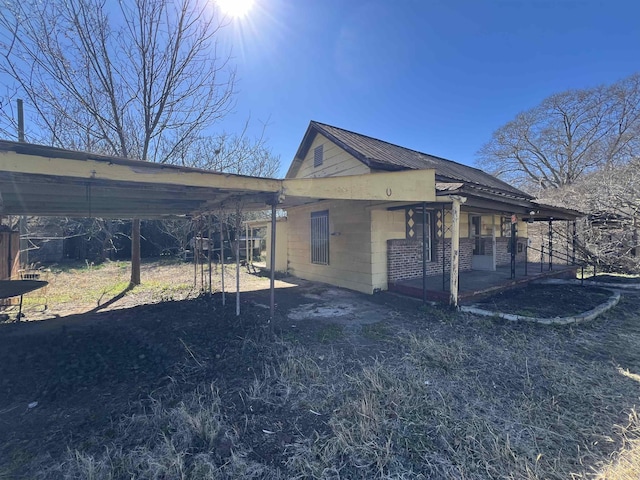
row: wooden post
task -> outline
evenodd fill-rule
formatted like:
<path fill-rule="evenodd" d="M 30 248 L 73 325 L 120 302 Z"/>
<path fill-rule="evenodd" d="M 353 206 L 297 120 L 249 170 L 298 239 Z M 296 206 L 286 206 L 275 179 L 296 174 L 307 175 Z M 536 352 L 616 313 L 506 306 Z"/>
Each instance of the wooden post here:
<path fill-rule="evenodd" d="M 275 200 L 271 206 L 271 232 L 270 259 L 270 317 L 273 318 L 275 311 L 275 273 L 276 237 L 276 202 Z"/>
<path fill-rule="evenodd" d="M 549 262 L 548 263 L 549 271 L 551 271 L 553 267 L 553 217 L 551 217 L 548 222 L 549 228 L 549 239 L 548 237 L 549 245 L 549 254 L 548 258 Z"/>
<path fill-rule="evenodd" d="M 239 204 L 236 208 L 235 234 L 236 244 L 236 311 L 236 316 L 240 316 L 240 260 L 239 256 L 240 252 L 240 233 L 242 224 L 241 223 L 241 218 L 242 210 Z"/>
<path fill-rule="evenodd" d="M 140 249 L 140 219 L 133 219 L 132 222 L 131 249 L 131 273 L 130 286 L 135 286 L 141 284 L 140 265 L 141 260 Z"/>
<path fill-rule="evenodd" d="M 441 239 L 440 237 L 442 267 L 442 291 L 444 292 L 446 289 L 446 270 L 445 261 L 446 257 L 445 250 L 446 226 L 446 213 L 444 203 L 442 206 L 441 229 Z"/>
<path fill-rule="evenodd" d="M 496 234 L 496 230 L 495 215 L 492 214 L 492 271 L 496 271 L 497 259 L 497 249 Z"/>
<path fill-rule="evenodd" d="M 200 274 L 200 283 L 201 287 L 199 291 L 204 292 L 205 288 L 204 273 L 204 232 L 203 219 L 201 216 L 200 225 L 200 239 L 199 252 Z"/>
<path fill-rule="evenodd" d="M 207 217 L 207 228 L 208 226 L 207 240 L 208 250 L 207 248 L 208 271 L 208 295 L 211 296 L 212 292 L 212 252 L 213 244 L 212 240 L 211 219 L 210 213 Z"/>
<path fill-rule="evenodd" d="M 194 271 L 193 272 L 193 285 L 194 291 L 197 287 L 197 243 L 198 245 L 197 238 L 197 226 L 195 222 L 196 221 L 192 221 L 193 235 L 193 240 L 192 238 L 193 243 L 192 252 Z"/>
<path fill-rule="evenodd" d="M 220 211 L 220 249 L 221 283 L 222 300 L 222 304 L 224 307 L 226 303 L 225 290 L 225 275 L 224 252 L 224 235 L 223 231 L 224 225 L 223 215 Z"/>
<path fill-rule="evenodd" d="M 249 267 L 250 263 L 249 259 L 250 257 L 249 236 L 249 227 L 248 223 L 245 223 L 245 249 L 246 259 L 247 271 L 249 271 Z"/>
<path fill-rule="evenodd" d="M 511 223 L 510 227 L 511 231 L 510 242 L 510 278 L 513 279 L 516 277 L 516 263 L 517 241 L 517 222 L 518 220 L 516 215 L 512 213 L 511 218 Z"/>
<path fill-rule="evenodd" d="M 572 265 L 575 265 L 576 253 L 577 232 L 576 220 L 573 221 L 572 244 Z"/>
<path fill-rule="evenodd" d="M 423 304 L 427 304 L 427 281 L 426 277 L 427 257 L 427 245 L 426 241 L 427 237 L 427 221 L 426 202 L 423 202 L 422 205 L 422 288 Z"/>
<path fill-rule="evenodd" d="M 452 207 L 451 211 L 452 215 L 451 236 L 451 255 L 450 278 L 450 305 L 451 305 L 457 308 L 458 304 L 459 276 L 459 250 L 460 228 L 460 205 L 466 201 L 465 197 L 452 196 Z"/>

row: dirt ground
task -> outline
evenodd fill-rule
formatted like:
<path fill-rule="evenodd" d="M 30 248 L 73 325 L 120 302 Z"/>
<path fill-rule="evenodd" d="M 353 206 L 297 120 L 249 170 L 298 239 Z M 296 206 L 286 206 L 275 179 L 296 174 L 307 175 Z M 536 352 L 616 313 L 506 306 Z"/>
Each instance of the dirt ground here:
<path fill-rule="evenodd" d="M 87 295 L 87 285 L 77 278 L 82 268 L 58 272 L 47 295 L 48 309 L 42 310 L 42 291 L 25 299 L 25 316 L 21 322 L 4 322 L 0 326 L 0 478 L 31 478 L 39 468 L 64 455 L 68 447 L 99 449 L 104 442 L 104 433 L 118 417 L 142 410 L 158 397 L 190 391 L 203 380 L 214 380 L 224 392 L 236 392 L 254 377 L 263 352 L 253 351 L 258 343 L 288 331 L 301 341 L 325 343 L 338 340 L 336 330 L 342 342 L 356 341 L 364 351 L 369 345 L 356 339 L 355 329 L 394 316 L 378 303 L 364 302 L 362 296 L 344 290 L 324 287 L 296 279 L 276 280 L 278 317 L 272 323 L 269 318 L 269 278 L 241 271 L 241 317 L 236 317 L 235 271 L 233 266 L 227 266 L 226 306 L 222 306 L 219 271 L 214 274 L 212 296 L 200 291 L 201 279 L 208 288 L 208 274 L 184 265 L 147 265 L 142 274 L 167 287 L 126 291 L 126 272 L 115 264 L 103 269 L 94 269 L 94 282 L 102 284 L 104 275 L 113 281 Z M 327 429 L 323 418 L 312 416 L 296 427 L 308 433 Z M 224 395 L 236 409 L 254 411 L 251 405 L 238 405 L 233 393 Z M 56 303 L 61 288 L 78 290 L 75 294 Z M 316 320 L 331 319 L 331 324 L 312 323 Z M 342 331 L 342 327 L 351 334 L 348 340 Z"/>
<path fill-rule="evenodd" d="M 591 286 L 567 285 L 557 284 L 553 285 L 543 284 L 532 284 L 525 288 L 504 291 L 482 300 L 478 304 L 494 311 L 526 316 L 545 318 L 564 317 L 579 314 L 590 310 L 607 301 L 612 294 L 610 290 Z"/>
<path fill-rule="evenodd" d="M 116 283 L 67 301 L 52 289 L 50 296 L 58 301 L 42 314 L 33 300 L 25 322 L 0 324 L 0 478 L 86 478 L 88 454 L 102 459 L 105 451 L 131 451 L 175 432 L 171 425 L 138 432 L 132 419 L 143 418 L 162 404 L 165 409 L 177 408 L 188 398 L 211 400 L 224 427 L 202 445 L 190 443 L 188 457 L 194 459 L 205 452 L 216 473 L 201 478 L 539 478 L 566 478 L 569 472 L 586 479 L 624 447 L 625 438 L 615 433 L 638 400 L 637 383 L 617 371 L 640 372 L 640 355 L 632 345 L 640 336 L 637 313 L 640 301 L 634 294 L 601 320 L 578 329 L 506 324 L 500 321 L 478 319 L 389 294 L 366 296 L 340 289 L 291 279 L 278 280 L 276 319 L 269 320 L 267 278 L 242 274 L 241 317 L 236 316 L 233 294 L 222 307 L 221 294 L 203 295 L 193 285 L 193 272 L 150 265 L 147 274 L 158 268 L 157 288 L 121 293 L 120 277 L 111 270 L 101 273 Z M 345 434 L 346 424 L 366 414 L 361 400 L 350 401 L 359 389 L 354 380 L 384 365 L 400 366 L 395 372 L 402 383 L 383 376 L 364 389 L 364 398 L 381 387 L 380 419 L 372 431 L 389 425 L 387 453 L 376 437 L 362 439 L 362 447 L 350 446 L 363 424 Z M 91 289 L 84 271 L 60 272 L 55 282 L 76 281 L 75 288 Z M 123 471 L 113 477 L 95 475 L 99 478 L 177 478 L 167 474 L 126 475 Z M 511 421 L 512 397 L 525 398 L 526 406 Z M 417 391 L 408 393 L 402 410 L 401 389 L 418 377 Z M 526 447 L 515 454 L 517 442 L 538 447 L 540 458 Z M 549 294 L 543 302 L 547 309 L 555 297 L 558 307 L 567 300 Z M 423 403 L 425 410 L 419 420 L 410 420 Z M 215 393 L 203 391 L 203 385 L 215 385 Z M 581 390 L 586 382 L 599 382 L 586 391 Z M 439 393 L 432 398 L 427 388 L 438 388 Z M 525 422 L 524 411 L 536 413 Z M 407 362 L 416 367 L 406 374 Z M 245 466 L 239 474 L 239 457 Z"/>

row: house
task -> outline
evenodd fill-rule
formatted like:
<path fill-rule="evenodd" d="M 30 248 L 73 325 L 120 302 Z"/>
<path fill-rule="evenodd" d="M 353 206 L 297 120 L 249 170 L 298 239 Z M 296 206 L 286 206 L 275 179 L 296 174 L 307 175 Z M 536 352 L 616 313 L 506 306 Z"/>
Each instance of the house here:
<path fill-rule="evenodd" d="M 425 185 L 425 201 L 419 202 L 326 198 L 310 198 L 280 205 L 287 211 L 286 232 L 278 232 L 279 241 L 286 241 L 286 271 L 300 278 L 322 282 L 370 294 L 377 291 L 395 289 L 402 281 L 439 275 L 476 270 L 494 271 L 500 266 L 525 263 L 527 247 L 527 223 L 534 221 L 574 221 L 580 213 L 537 203 L 532 196 L 478 169 L 336 127 L 311 121 L 286 175 L 285 183 L 294 179 L 315 179 L 345 176 L 355 178 L 388 172 L 414 170 L 434 170 L 434 185 Z M 426 193 L 435 191 L 435 199 Z M 395 194 L 387 189 L 387 197 Z"/>

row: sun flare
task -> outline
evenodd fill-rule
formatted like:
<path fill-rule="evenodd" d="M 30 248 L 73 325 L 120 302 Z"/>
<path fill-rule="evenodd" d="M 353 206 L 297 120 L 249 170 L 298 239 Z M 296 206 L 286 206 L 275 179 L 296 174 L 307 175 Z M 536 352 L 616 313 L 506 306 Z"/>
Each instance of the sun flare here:
<path fill-rule="evenodd" d="M 254 0 L 215 0 L 222 13 L 226 16 L 233 18 L 241 18 L 246 16 L 251 10 L 254 4 Z"/>

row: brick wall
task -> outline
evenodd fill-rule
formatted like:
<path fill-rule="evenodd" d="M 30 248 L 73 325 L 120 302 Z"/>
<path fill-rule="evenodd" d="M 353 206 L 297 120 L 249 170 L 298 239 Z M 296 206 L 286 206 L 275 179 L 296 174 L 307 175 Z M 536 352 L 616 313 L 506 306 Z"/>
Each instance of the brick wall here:
<path fill-rule="evenodd" d="M 395 282 L 399 280 L 418 278 L 422 277 L 422 243 L 418 240 L 405 240 L 396 239 L 387 241 L 388 278 L 389 282 Z M 460 238 L 460 250 L 459 271 L 472 270 L 473 240 L 469 238 Z M 432 254 L 432 260 L 426 263 L 426 275 L 442 275 L 442 242 L 438 242 Z M 508 251 L 509 238 L 496 238 L 496 262 L 498 266 L 510 264 L 511 257 Z M 445 269 L 448 275 L 450 268 L 450 238 L 444 241 Z M 525 262 L 525 255 L 527 238 L 518 238 L 518 242 L 523 245 L 522 252 L 516 254 L 516 262 Z M 487 242 L 485 249 L 486 254 L 491 254 L 491 242 Z"/>
<path fill-rule="evenodd" d="M 511 255 L 508 249 L 510 238 L 506 237 L 496 238 L 496 265 L 499 266 L 510 265 L 511 259 Z M 516 262 L 521 263 L 525 262 L 525 257 L 526 247 L 528 239 L 526 238 L 517 238 L 517 243 L 522 245 L 520 253 L 516 249 Z"/>
<path fill-rule="evenodd" d="M 388 279 L 391 282 L 406 279 L 417 278 L 422 277 L 422 242 L 418 240 L 405 240 L 395 239 L 387 241 Z M 460 248 L 459 271 L 471 270 L 473 246 L 472 240 L 468 238 L 460 238 Z M 426 265 L 426 271 L 427 275 L 435 275 L 442 274 L 442 242 L 438 242 L 432 253 L 432 261 L 428 261 Z M 450 268 L 450 252 L 451 246 L 450 239 L 446 239 L 444 243 L 445 269 L 448 272 Z"/>

